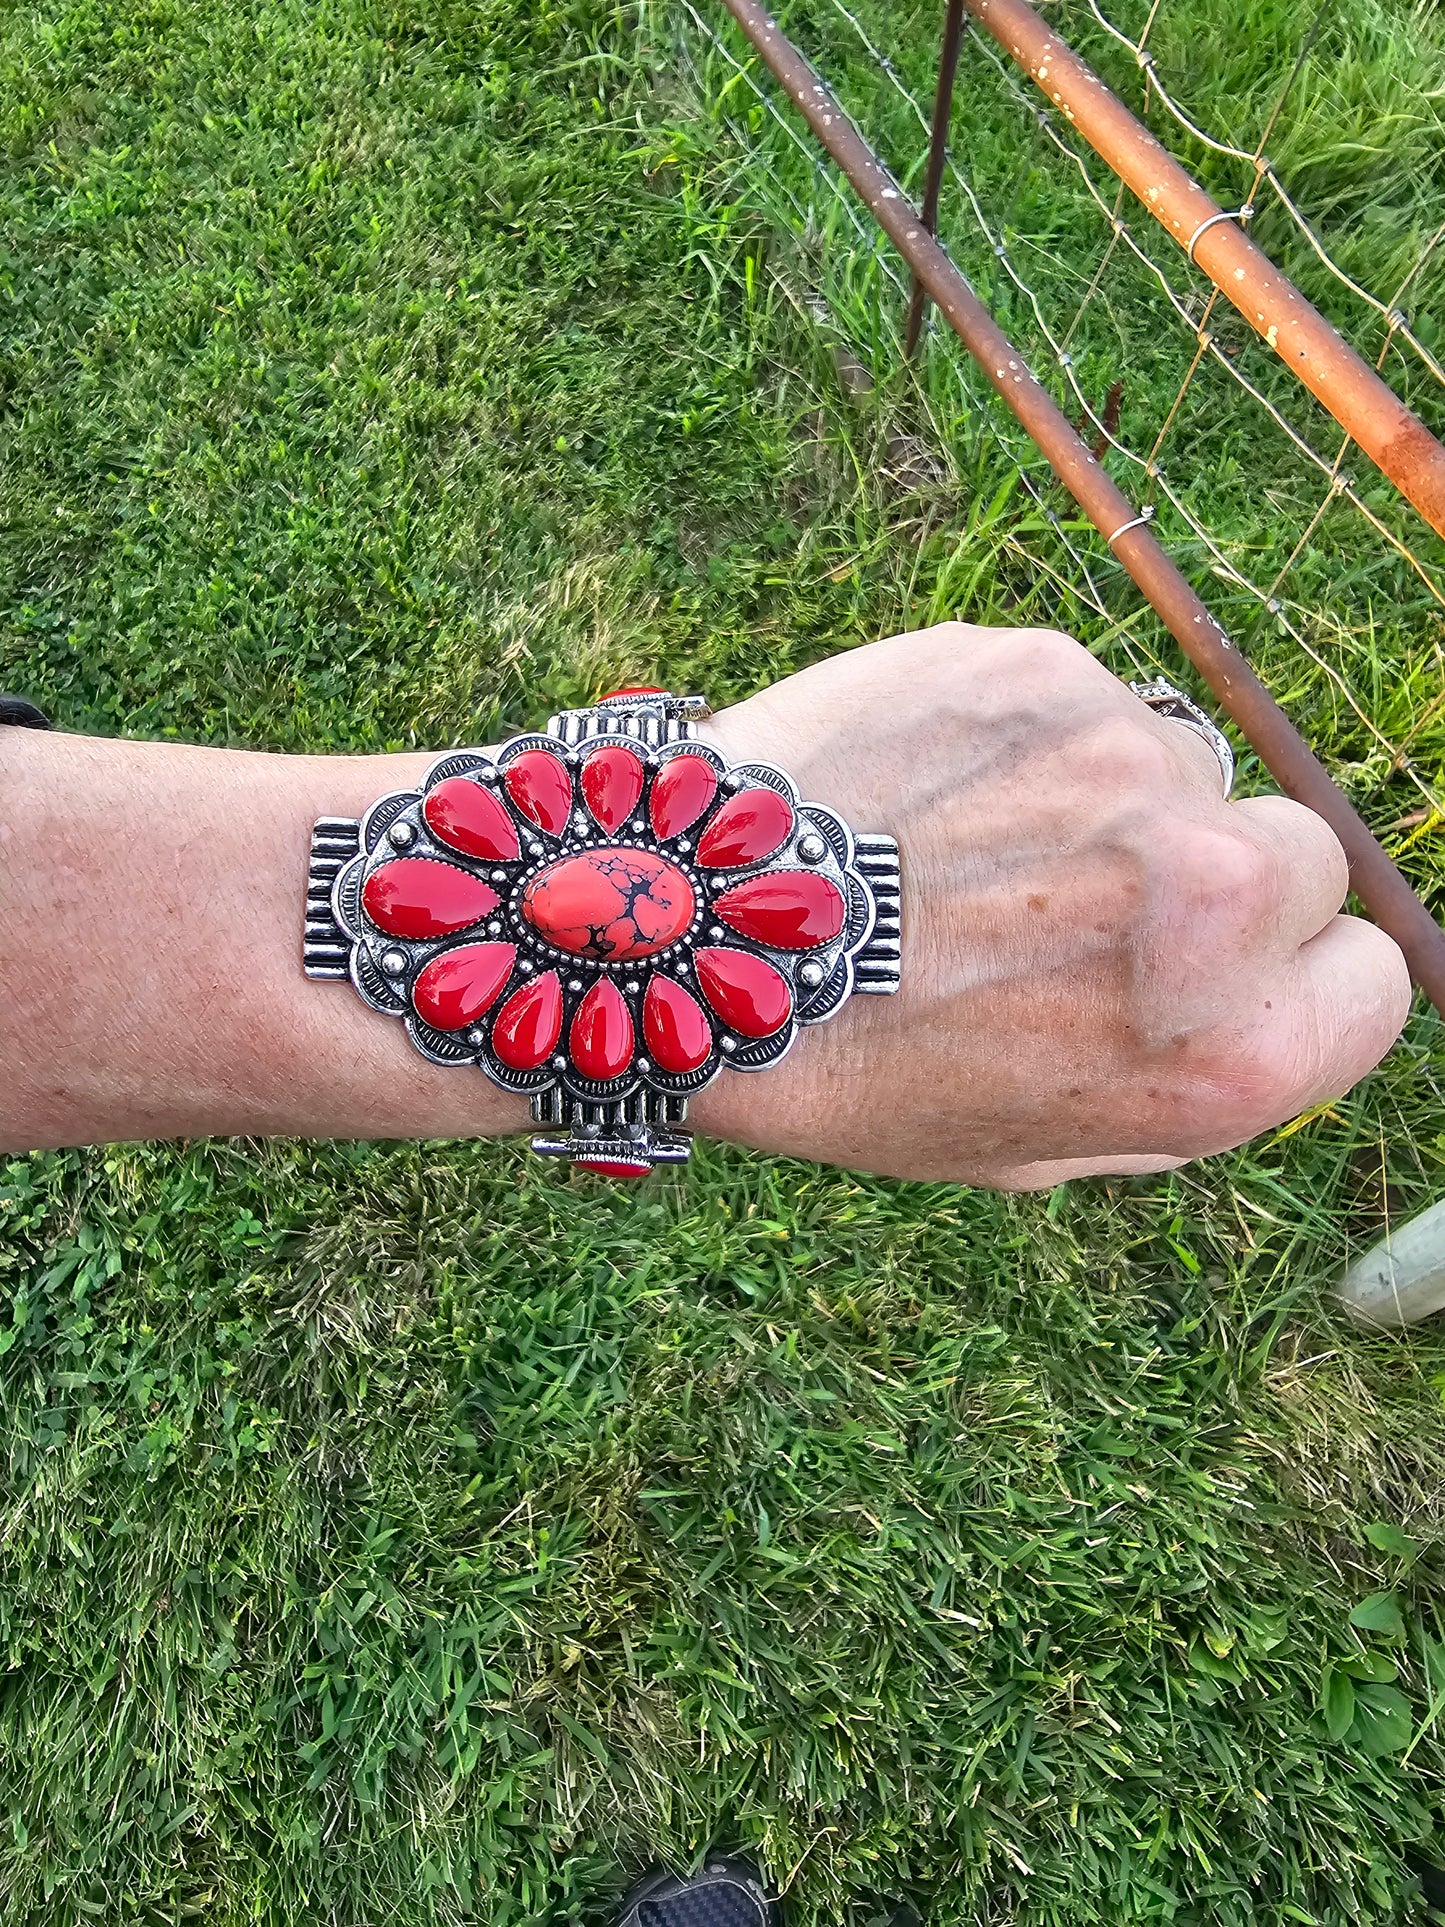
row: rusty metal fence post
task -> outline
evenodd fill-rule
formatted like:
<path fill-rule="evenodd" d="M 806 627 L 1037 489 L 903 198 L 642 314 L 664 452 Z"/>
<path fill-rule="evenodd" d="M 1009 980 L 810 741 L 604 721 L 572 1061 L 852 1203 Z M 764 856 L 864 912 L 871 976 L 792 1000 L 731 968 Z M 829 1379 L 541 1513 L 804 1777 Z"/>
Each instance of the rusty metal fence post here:
<path fill-rule="evenodd" d="M 970 13 L 1034 82 L 1176 242 L 1438 534 L 1445 535 L 1445 447 L 1242 229 L 1247 210 L 1223 210 L 1026 0 L 964 0 Z"/>
<path fill-rule="evenodd" d="M 953 98 L 965 21 L 965 0 L 946 0 L 946 7 L 920 219 L 928 234 L 936 235 L 939 200 L 946 158 Z M 927 293 L 915 272 L 912 283 L 904 337 L 904 358 L 912 359 L 921 337 Z"/>
<path fill-rule="evenodd" d="M 1146 519 L 1121 491 L 985 307 L 815 69 L 758 0 L 724 0 L 727 9 L 903 258 L 923 292 L 934 302 L 994 388 L 1048 461 L 1283 790 L 1321 815 L 1335 831 L 1349 858 L 1352 886 L 1374 919 L 1400 944 L 1416 982 L 1445 1014 L 1445 933 L 1153 534 Z"/>

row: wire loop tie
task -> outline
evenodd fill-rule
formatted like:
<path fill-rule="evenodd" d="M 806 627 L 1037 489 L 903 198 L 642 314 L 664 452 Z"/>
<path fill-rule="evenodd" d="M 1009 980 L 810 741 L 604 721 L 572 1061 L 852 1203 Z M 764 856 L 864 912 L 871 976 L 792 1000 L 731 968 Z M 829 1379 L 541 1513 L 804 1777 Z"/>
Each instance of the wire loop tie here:
<path fill-rule="evenodd" d="M 1253 215 L 1255 211 L 1253 204 L 1248 203 L 1236 211 L 1220 211 L 1205 220 L 1196 227 L 1186 248 L 1187 257 L 1191 264 L 1195 264 L 1195 251 L 1198 241 L 1208 229 L 1221 222 L 1234 220 L 1244 225 Z"/>
<path fill-rule="evenodd" d="M 1154 519 L 1155 511 L 1154 504 L 1144 505 L 1139 515 L 1124 523 L 1107 538 L 1107 543 L 1111 547 L 1125 534 L 1135 528 L 1148 525 Z"/>

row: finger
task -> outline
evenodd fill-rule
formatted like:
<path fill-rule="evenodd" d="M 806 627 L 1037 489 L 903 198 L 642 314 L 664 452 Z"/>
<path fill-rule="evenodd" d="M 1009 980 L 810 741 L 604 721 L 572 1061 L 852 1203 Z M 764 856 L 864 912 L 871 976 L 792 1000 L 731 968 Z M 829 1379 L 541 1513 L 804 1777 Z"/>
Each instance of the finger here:
<path fill-rule="evenodd" d="M 992 1180 L 993 1188 L 1009 1191 L 1045 1190 L 1068 1180 L 1100 1176 L 1127 1176 L 1155 1174 L 1179 1168 L 1187 1159 L 1170 1153 L 1148 1154 L 1116 1153 L 1082 1158 L 1038 1161 L 998 1175 Z"/>
<path fill-rule="evenodd" d="M 1038 1161 L 995 1176 L 995 1187 L 1008 1190 L 1042 1189 L 1070 1178 L 1156 1172 L 1176 1168 L 1190 1158 L 1222 1153 L 1324 1101 L 1344 1095 L 1384 1057 L 1400 1033 L 1409 1010 L 1411 987 L 1403 956 L 1395 942 L 1373 924 L 1339 914 L 1290 958 L 1285 979 L 1264 1002 L 1265 1020 L 1243 1035 L 1235 1095 L 1222 1106 L 1201 1104 L 1195 1113 L 1186 1105 L 1173 1122 L 1156 1133 L 1169 1148 Z"/>
<path fill-rule="evenodd" d="M 1279 795 L 1242 799 L 1230 806 L 1236 826 L 1245 829 L 1256 846 L 1270 853 L 1279 863 L 1281 874 L 1279 933 L 1290 946 L 1306 943 L 1326 928 L 1344 903 L 1349 887 L 1348 862 L 1338 838 L 1323 818 L 1310 808 Z"/>
<path fill-rule="evenodd" d="M 1397 944 L 1374 924 L 1340 914 L 1300 949 L 1294 961 L 1292 993 L 1285 998 L 1284 1021 L 1265 1043 L 1280 1085 L 1269 1123 L 1279 1122 L 1319 1102 L 1344 1094 L 1381 1061 L 1401 1032 L 1410 1007 L 1411 986 L 1404 958 Z"/>
<path fill-rule="evenodd" d="M 1159 731 L 1163 732 L 1170 744 L 1181 774 L 1187 773 L 1189 787 L 1224 801 L 1223 773 L 1219 757 L 1199 729 L 1174 717 L 1160 715 L 1146 705 L 1142 704 Z"/>

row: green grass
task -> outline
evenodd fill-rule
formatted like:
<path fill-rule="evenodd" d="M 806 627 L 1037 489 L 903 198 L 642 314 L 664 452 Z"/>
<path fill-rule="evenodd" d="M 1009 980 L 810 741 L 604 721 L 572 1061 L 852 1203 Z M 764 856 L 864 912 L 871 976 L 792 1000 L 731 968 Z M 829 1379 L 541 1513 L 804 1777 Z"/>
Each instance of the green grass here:
<path fill-rule="evenodd" d="M 626 1193 L 530 1164 L 514 1147 L 193 1144 L 15 1159 L 0 1186 L 0 1888 L 4 1926 L 331 1927 L 607 1918 L 609 1899 L 656 1856 L 684 1866 L 715 1841 L 756 1851 L 803 1924 L 868 1921 L 876 1893 L 911 1892 L 933 1922 L 1387 1922 L 1411 1917 L 1410 1851 L 1436 1855 L 1445 1760 L 1445 1334 L 1362 1338 L 1330 1310 L 1326 1283 L 1347 1252 L 1440 1193 L 1445 1164 L 1439 1024 L 1423 1016 L 1377 1077 L 1300 1128 L 1162 1181 L 1071 1186 L 1030 1199 L 879 1183 L 702 1146 L 691 1171 Z M 55 1 L 12 9 L 1 24 L 0 681 L 46 700 L 69 727 L 307 749 L 485 740 L 611 681 L 657 674 L 725 699 L 830 650 L 932 615 L 1075 621 L 1104 652 L 1164 652 L 1115 581 L 1116 618 L 1096 621 L 1039 566 L 1073 567 L 1001 458 L 937 341 L 921 390 L 896 377 L 872 255 L 842 252 L 821 199 L 818 243 L 839 323 L 881 378 L 866 407 L 838 392 L 827 334 L 788 298 L 778 183 L 672 58 L 675 20 L 501 0 Z M 1432 630 L 1384 596 L 1361 556 L 1349 664 L 1391 727 L 1424 714 Z M 1263 633 L 1264 666 L 1382 828 L 1419 796 L 1379 761 L 1335 687 Z M 1211 464 L 1200 482 L 1229 542 L 1259 539 L 1246 494 Z M 1413 18 L 1355 0 L 1341 11 L 1371 42 L 1383 79 Z M 979 166 L 1019 174 L 1019 132 L 999 105 L 972 142 Z M 1050 232 L 1049 170 L 1031 158 L 1014 222 Z M 928 17 L 893 29 L 926 75 Z M 1407 851 L 1423 882 L 1440 878 L 1438 834 Z M 1328 164 L 1360 193 L 1347 142 Z M 887 478 L 905 436 L 911 485 Z"/>

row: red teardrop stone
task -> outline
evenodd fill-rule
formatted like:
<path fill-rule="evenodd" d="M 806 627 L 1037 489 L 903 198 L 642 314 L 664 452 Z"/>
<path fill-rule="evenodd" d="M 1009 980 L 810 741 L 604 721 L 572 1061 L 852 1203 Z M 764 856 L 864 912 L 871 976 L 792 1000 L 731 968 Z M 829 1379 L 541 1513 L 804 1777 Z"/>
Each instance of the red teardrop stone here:
<path fill-rule="evenodd" d="M 626 961 L 648 957 L 676 942 L 690 927 L 696 907 L 694 888 L 682 870 L 657 854 L 628 846 L 586 851 L 550 864 L 528 882 L 521 903 L 522 915 L 549 942 L 571 954 L 599 960 Z"/>
<path fill-rule="evenodd" d="M 439 1030 L 456 1030 L 473 1023 L 496 1001 L 507 980 L 517 953 L 514 945 L 498 942 L 458 946 L 435 957 L 420 971 L 411 994 L 418 1014 Z"/>
<path fill-rule="evenodd" d="M 480 783 L 462 775 L 444 780 L 426 795 L 422 812 L 427 825 L 440 841 L 471 857 L 496 861 L 514 861 L 521 853 L 515 822 L 495 795 Z"/>
<path fill-rule="evenodd" d="M 705 1013 L 688 991 L 670 979 L 656 974 L 648 985 L 643 1008 L 644 1041 L 652 1059 L 661 1070 L 675 1075 L 699 1068 L 710 1056 L 713 1041 L 711 1027 Z"/>
<path fill-rule="evenodd" d="M 626 1003 L 614 983 L 604 976 L 584 996 L 574 1016 L 569 1035 L 569 1049 L 573 1064 L 585 1076 L 602 1082 L 615 1077 L 625 1070 L 633 1055 L 634 1035 L 632 1020 Z"/>
<path fill-rule="evenodd" d="M 716 793 L 718 778 L 712 766 L 702 757 L 682 753 L 668 759 L 653 781 L 650 802 L 650 817 L 654 832 L 660 837 L 672 837 L 689 828 L 711 804 Z"/>
<path fill-rule="evenodd" d="M 791 1011 L 791 994 L 787 982 L 770 963 L 744 952 L 726 948 L 704 948 L 697 952 L 695 961 L 702 993 L 723 1023 L 742 1036 L 759 1038 L 772 1035 L 787 1021 Z"/>
<path fill-rule="evenodd" d="M 584 798 L 593 817 L 604 830 L 615 831 L 625 823 L 640 799 L 644 783 L 644 770 L 640 759 L 634 752 L 622 746 L 613 745 L 598 749 L 587 758 L 582 768 L 580 782 Z"/>
<path fill-rule="evenodd" d="M 755 876 L 727 890 L 712 903 L 713 914 L 734 931 L 759 943 L 792 950 L 809 949 L 839 936 L 845 922 L 845 904 L 841 892 L 829 878 L 816 872 L 784 871 Z"/>
<path fill-rule="evenodd" d="M 731 867 L 758 861 L 774 853 L 793 830 L 793 812 L 786 799 L 770 788 L 759 786 L 741 791 L 729 799 L 712 819 L 698 844 L 697 861 L 705 867 Z"/>
<path fill-rule="evenodd" d="M 650 1163 L 640 1161 L 632 1163 L 614 1159 L 575 1157 L 571 1161 L 577 1166 L 614 1179 L 638 1179 L 649 1175 L 652 1167 Z"/>
<path fill-rule="evenodd" d="M 572 803 L 572 791 L 570 773 L 557 757 L 544 750 L 529 750 L 521 753 L 508 765 L 504 780 L 509 795 L 520 812 L 536 825 L 551 834 L 558 836 L 567 825 Z"/>
<path fill-rule="evenodd" d="M 517 1071 L 539 1068 L 555 1048 L 561 1031 L 563 1002 L 560 983 L 556 972 L 548 972 L 514 992 L 498 1013 L 492 1030 L 492 1049 L 501 1062 Z"/>
<path fill-rule="evenodd" d="M 382 932 L 402 938 L 418 940 L 450 934 L 484 919 L 500 903 L 498 893 L 478 877 L 454 864 L 431 858 L 405 858 L 387 862 L 371 873 L 362 890 L 362 905 L 368 917 Z"/>

